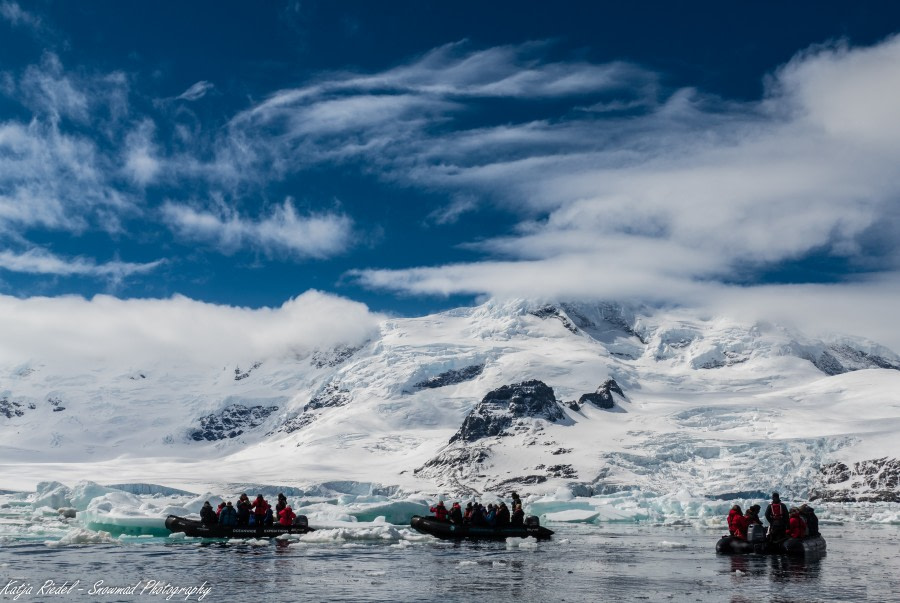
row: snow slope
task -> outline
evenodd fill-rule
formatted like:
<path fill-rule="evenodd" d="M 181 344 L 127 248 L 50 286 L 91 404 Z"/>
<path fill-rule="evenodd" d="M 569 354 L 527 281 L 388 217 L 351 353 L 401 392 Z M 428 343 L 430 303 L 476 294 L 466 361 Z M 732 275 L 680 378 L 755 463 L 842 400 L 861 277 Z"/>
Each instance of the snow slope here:
<path fill-rule="evenodd" d="M 123 356 L 98 364 L 76 358 L 64 366 L 27 358 L 0 371 L 0 489 L 33 489 L 40 481 L 159 484 L 195 492 L 255 483 L 306 488 L 337 482 L 396 492 L 502 493 L 512 489 L 536 494 L 566 490 L 582 496 L 635 492 L 662 496 L 687 491 L 694 496 L 725 499 L 737 493 L 763 493 L 775 488 L 792 497 L 900 501 L 895 469 L 900 449 L 900 357 L 875 343 L 843 337 L 819 341 L 774 325 L 745 324 L 722 317 L 614 304 L 547 304 L 499 301 L 424 317 L 386 319 L 375 337 L 309 353 L 236 359 L 226 366 L 197 359 L 137 364 Z M 555 413 L 509 415 L 500 430 L 475 439 L 453 439 L 467 418 L 494 390 L 536 380 L 552 389 Z M 602 408 L 588 398 L 611 378 L 625 394 L 612 393 L 613 408 Z M 502 403 L 490 412 L 504 414 Z"/>

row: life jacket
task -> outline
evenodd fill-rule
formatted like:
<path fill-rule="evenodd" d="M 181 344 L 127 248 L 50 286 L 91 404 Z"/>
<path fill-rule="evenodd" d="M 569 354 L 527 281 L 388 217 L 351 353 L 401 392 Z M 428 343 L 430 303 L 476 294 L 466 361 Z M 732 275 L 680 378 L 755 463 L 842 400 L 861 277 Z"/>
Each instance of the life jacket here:
<path fill-rule="evenodd" d="M 786 507 L 784 504 L 779 502 L 780 503 L 774 503 L 770 505 L 771 515 L 771 524 L 786 524 L 788 520 L 788 515 Z"/>

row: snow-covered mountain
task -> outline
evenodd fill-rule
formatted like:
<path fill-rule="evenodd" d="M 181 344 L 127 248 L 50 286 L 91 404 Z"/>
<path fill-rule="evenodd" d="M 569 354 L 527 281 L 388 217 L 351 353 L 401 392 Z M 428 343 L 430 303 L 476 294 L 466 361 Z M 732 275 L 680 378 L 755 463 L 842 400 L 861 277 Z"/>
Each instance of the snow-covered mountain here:
<path fill-rule="evenodd" d="M 263 483 L 302 486 L 353 480 L 424 492 L 551 492 L 563 485 L 578 496 L 637 490 L 658 495 L 681 491 L 712 498 L 779 489 L 791 496 L 820 500 L 900 500 L 900 356 L 874 343 L 840 336 L 820 341 L 772 324 L 751 324 L 679 310 L 664 310 L 609 303 L 538 303 L 498 301 L 419 318 L 386 318 L 372 339 L 287 356 L 237 358 L 229 365 L 160 359 L 151 365 L 130 366 L 127 359 L 90 366 L 87 361 L 59 366 L 33 358 L 0 369 L 0 488 L 33 489 L 37 481 L 88 479 L 105 483 L 155 483 L 170 486 Z"/>

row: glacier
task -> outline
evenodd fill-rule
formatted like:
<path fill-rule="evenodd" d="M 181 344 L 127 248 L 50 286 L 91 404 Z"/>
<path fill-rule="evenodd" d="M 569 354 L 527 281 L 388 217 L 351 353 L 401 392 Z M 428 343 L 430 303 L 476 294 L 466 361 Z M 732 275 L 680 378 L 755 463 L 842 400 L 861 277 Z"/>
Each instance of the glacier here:
<path fill-rule="evenodd" d="M 688 310 L 623 304 L 491 300 L 479 306 L 413 318 L 386 317 L 367 338 L 321 349 L 302 341 L 288 353 L 237 359 L 226 366 L 201 357 L 142 361 L 122 353 L 103 361 L 74 356 L 70 362 L 27 357 L 0 368 L 0 508 L 20 516 L 26 508 L 30 531 L 73 530 L 66 520 L 96 531 L 136 537 L 157 533 L 166 514 L 195 514 L 204 500 L 231 499 L 241 492 L 284 493 L 315 522 L 336 529 L 382 529 L 375 521 L 398 526 L 438 500 L 501 499 L 518 490 L 532 512 L 551 522 L 684 521 L 719 527 L 730 504 L 761 502 L 775 489 L 787 500 L 813 501 L 823 521 L 897 522 L 900 499 L 900 356 L 877 343 L 848 336 L 812 337 L 783 326 L 701 314 Z M 483 432 L 464 430 L 467 423 L 492 425 Z M 76 509 L 77 519 L 56 517 L 65 508 Z M 529 391 L 540 391 L 540 404 L 532 404 Z M 531 382 L 531 390 L 513 391 Z"/>

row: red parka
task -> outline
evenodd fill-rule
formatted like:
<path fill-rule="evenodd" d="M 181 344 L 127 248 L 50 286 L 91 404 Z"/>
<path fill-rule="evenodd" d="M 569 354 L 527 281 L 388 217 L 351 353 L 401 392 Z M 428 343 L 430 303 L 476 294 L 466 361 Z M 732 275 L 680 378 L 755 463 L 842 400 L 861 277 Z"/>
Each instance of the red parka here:
<path fill-rule="evenodd" d="M 747 539 L 747 529 L 749 525 L 749 518 L 739 514 L 737 514 L 732 520 L 731 529 L 732 527 L 732 534 L 736 537 L 745 540 Z"/>
<path fill-rule="evenodd" d="M 257 497 L 252 504 L 251 507 L 255 516 L 261 517 L 265 517 L 266 513 L 270 506 L 262 497 Z"/>
<path fill-rule="evenodd" d="M 734 519 L 742 517 L 741 513 L 737 509 L 732 508 L 729 512 L 727 519 L 727 524 L 730 532 L 733 536 L 735 531 L 734 523 Z"/>
<path fill-rule="evenodd" d="M 448 511 L 444 505 L 442 501 L 435 506 L 430 508 L 430 510 L 434 515 L 436 519 L 442 521 L 446 521 L 448 516 Z"/>
<path fill-rule="evenodd" d="M 791 514 L 789 521 L 789 525 L 786 533 L 789 538 L 803 538 L 806 534 L 806 525 L 804 520 L 798 514 Z"/>
<path fill-rule="evenodd" d="M 292 525 L 293 522 L 296 517 L 296 515 L 292 510 L 291 506 L 287 506 L 279 512 L 279 522 L 281 525 L 288 526 Z"/>

